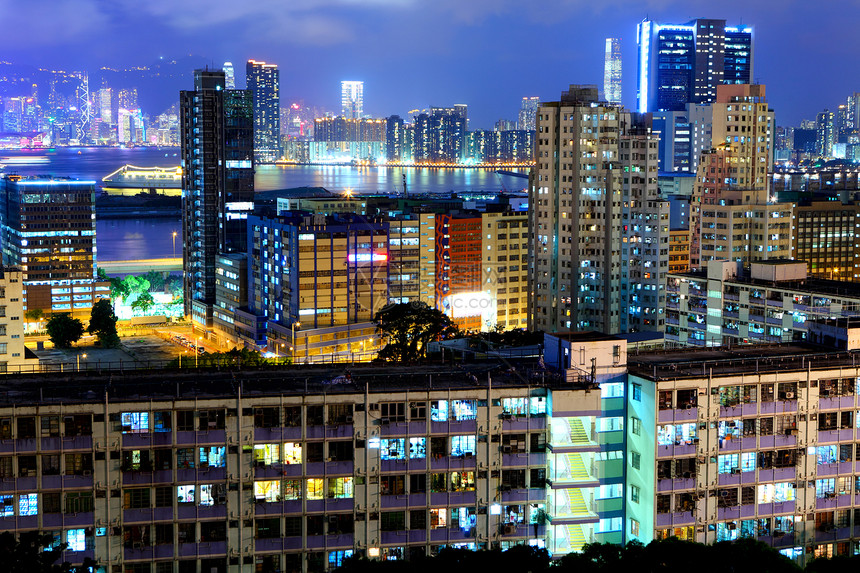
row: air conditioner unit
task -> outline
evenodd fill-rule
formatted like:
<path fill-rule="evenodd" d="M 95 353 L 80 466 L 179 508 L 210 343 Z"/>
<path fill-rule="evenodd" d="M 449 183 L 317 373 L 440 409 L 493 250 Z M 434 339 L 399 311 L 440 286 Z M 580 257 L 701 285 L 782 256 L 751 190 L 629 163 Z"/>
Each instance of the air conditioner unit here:
<path fill-rule="evenodd" d="M 793 392 L 786 392 L 785 394 L 785 398 L 791 400 L 789 399 L 794 399 L 795 395 L 795 393 Z"/>
<path fill-rule="evenodd" d="M 506 535 L 511 535 L 516 533 L 516 528 L 515 526 L 510 524 L 506 524 L 504 527 L 503 532 Z"/>
<path fill-rule="evenodd" d="M 381 426 L 382 425 L 387 425 L 390 423 L 390 419 L 388 418 L 380 418 L 379 422 Z"/>
<path fill-rule="evenodd" d="M 353 417 L 352 415 L 349 415 L 345 416 L 345 422 L 348 424 L 352 424 L 353 422 Z"/>

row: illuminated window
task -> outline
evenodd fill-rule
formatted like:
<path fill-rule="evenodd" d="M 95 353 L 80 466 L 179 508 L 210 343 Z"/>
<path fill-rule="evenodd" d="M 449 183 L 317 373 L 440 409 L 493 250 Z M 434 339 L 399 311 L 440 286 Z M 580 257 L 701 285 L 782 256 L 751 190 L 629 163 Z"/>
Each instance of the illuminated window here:
<path fill-rule="evenodd" d="M 424 459 L 426 456 L 426 438 L 422 437 L 416 438 L 409 438 L 409 459 Z"/>
<path fill-rule="evenodd" d="M 296 479 L 294 480 L 285 480 L 283 486 L 283 500 L 302 500 L 302 484 L 300 479 Z"/>
<path fill-rule="evenodd" d="M 194 504 L 195 498 L 195 485 L 181 485 L 177 487 L 177 491 L 178 503 Z"/>
<path fill-rule="evenodd" d="M 475 491 L 475 476 L 474 472 L 469 471 L 467 472 L 451 472 L 451 491 L 457 492 L 470 491 Z"/>
<path fill-rule="evenodd" d="M 225 460 L 226 448 L 222 446 L 213 446 L 211 447 L 201 447 L 199 459 L 201 469 L 210 468 L 221 468 L 225 467 L 226 459 Z"/>
<path fill-rule="evenodd" d="M 307 500 L 319 500 L 324 499 L 324 479 L 320 478 L 311 478 L 307 480 Z"/>
<path fill-rule="evenodd" d="M 255 444 L 253 448 L 255 466 L 269 466 L 280 462 L 280 448 L 278 444 Z"/>
<path fill-rule="evenodd" d="M 477 416 L 476 400 L 453 400 L 451 404 L 451 408 L 454 420 L 458 421 L 475 420 Z"/>
<path fill-rule="evenodd" d="M 209 484 L 199 485 L 200 489 L 200 498 L 199 505 L 204 506 L 210 506 L 214 505 L 213 490 L 213 485 Z"/>
<path fill-rule="evenodd" d="M 302 446 L 300 442 L 289 442 L 284 444 L 284 462 L 286 465 L 297 464 L 302 464 Z"/>
<path fill-rule="evenodd" d="M 448 402 L 445 400 L 437 400 L 431 402 L 431 421 L 448 421 Z"/>
<path fill-rule="evenodd" d="M 86 533 L 85 529 L 73 529 L 66 532 L 66 541 L 69 551 L 82 551 L 86 550 Z"/>
<path fill-rule="evenodd" d="M 405 459 L 405 438 L 393 438 L 391 439 L 382 439 L 381 441 L 380 456 L 382 460 L 401 460 Z"/>
<path fill-rule="evenodd" d="M 149 433 L 149 412 L 128 412 L 121 414 L 121 429 L 122 433 Z"/>
<path fill-rule="evenodd" d="M 34 492 L 29 494 L 23 494 L 19 496 L 19 516 L 33 516 L 38 514 L 38 495 Z"/>
<path fill-rule="evenodd" d="M 430 509 L 430 525 L 431 529 L 441 529 L 446 528 L 448 524 L 447 513 L 447 508 L 439 508 L 437 509 Z"/>
<path fill-rule="evenodd" d="M 503 412 L 507 414 L 516 415 L 526 415 L 528 406 L 528 398 L 502 398 L 502 404 Z"/>
<path fill-rule="evenodd" d="M 328 556 L 329 566 L 330 569 L 334 569 L 342 566 L 344 559 L 352 556 L 354 552 L 352 549 L 347 550 L 331 551 Z"/>
<path fill-rule="evenodd" d="M 7 517 L 14 516 L 14 495 L 0 495 L 0 517 Z"/>
<path fill-rule="evenodd" d="M 262 500 L 266 502 L 271 502 L 280 501 L 280 481 L 276 480 L 270 480 L 268 481 L 258 481 L 254 483 L 254 495 L 256 500 Z"/>
<path fill-rule="evenodd" d="M 476 448 L 476 435 L 465 435 L 461 436 L 451 436 L 451 455 L 457 457 L 470 456 L 475 454 Z"/>
<path fill-rule="evenodd" d="M 352 477 L 341 477 L 339 478 L 329 478 L 328 483 L 328 497 L 340 499 L 351 498 L 354 496 L 354 486 Z"/>

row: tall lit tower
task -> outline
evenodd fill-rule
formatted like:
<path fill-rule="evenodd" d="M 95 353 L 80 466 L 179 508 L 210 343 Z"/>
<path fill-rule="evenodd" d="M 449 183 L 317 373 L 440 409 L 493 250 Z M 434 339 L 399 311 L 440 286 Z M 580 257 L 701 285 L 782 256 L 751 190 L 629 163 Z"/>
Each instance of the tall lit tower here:
<path fill-rule="evenodd" d="M 268 64 L 262 61 L 248 60 L 246 69 L 247 90 L 253 94 L 254 106 L 254 143 L 255 157 L 258 162 L 273 162 L 281 157 L 280 132 L 279 71 L 276 64 Z"/>
<path fill-rule="evenodd" d="M 183 255 L 185 312 L 199 325 L 211 327 L 213 307 L 215 301 L 216 263 L 218 254 L 247 251 L 247 217 L 253 211 L 254 191 L 253 116 L 253 98 L 250 90 L 224 90 L 225 74 L 220 70 L 196 70 L 194 90 L 180 92 L 182 168 Z"/>
<path fill-rule="evenodd" d="M 621 48 L 620 38 L 606 38 L 605 43 L 604 84 L 604 96 L 607 102 L 612 105 L 620 105 L 622 94 L 622 71 Z"/>
<path fill-rule="evenodd" d="M 357 119 L 363 117 L 363 81 L 341 81 L 341 88 L 342 115 L 347 118 Z"/>
<path fill-rule="evenodd" d="M 668 264 L 668 203 L 659 198 L 657 183 L 657 136 L 652 133 L 645 117 L 632 114 L 622 108 L 599 101 L 597 85 L 571 85 L 558 102 L 545 102 L 538 108 L 536 162 L 529 181 L 529 328 L 548 332 L 593 330 L 609 334 L 663 328 L 665 274 Z"/>
<path fill-rule="evenodd" d="M 225 89 L 235 89 L 235 75 L 233 63 L 228 61 L 224 63 L 222 68 L 225 74 Z"/>
<path fill-rule="evenodd" d="M 522 130 L 531 131 L 535 130 L 535 125 L 537 110 L 540 103 L 540 98 L 536 96 L 522 97 L 521 108 L 519 112 L 518 123 L 518 129 Z"/>

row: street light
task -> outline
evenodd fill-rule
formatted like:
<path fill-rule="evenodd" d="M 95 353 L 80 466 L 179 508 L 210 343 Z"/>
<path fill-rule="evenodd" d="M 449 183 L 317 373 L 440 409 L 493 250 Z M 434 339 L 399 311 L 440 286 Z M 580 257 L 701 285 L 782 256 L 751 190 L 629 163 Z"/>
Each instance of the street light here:
<path fill-rule="evenodd" d="M 83 354 L 78 354 L 77 357 L 77 367 L 76 369 L 79 373 L 80 369 L 80 360 L 82 356 L 85 360 L 87 356 L 87 354 L 85 353 Z"/>
<path fill-rule="evenodd" d="M 301 326 L 301 322 L 297 321 L 291 324 L 292 340 L 292 347 L 296 347 L 295 338 L 295 328 Z"/>
<path fill-rule="evenodd" d="M 175 241 L 177 236 L 177 232 L 175 231 L 172 232 L 173 246 L 173 258 L 175 258 Z"/>

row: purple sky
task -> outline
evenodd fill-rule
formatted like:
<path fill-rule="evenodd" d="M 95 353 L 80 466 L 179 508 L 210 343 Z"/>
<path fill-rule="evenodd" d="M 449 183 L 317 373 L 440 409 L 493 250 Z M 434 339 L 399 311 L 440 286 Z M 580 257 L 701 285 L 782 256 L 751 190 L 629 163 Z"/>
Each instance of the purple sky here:
<path fill-rule="evenodd" d="M 283 100 L 300 100 L 330 109 L 339 109 L 339 80 L 365 80 L 365 112 L 378 116 L 404 113 L 411 108 L 469 103 L 472 128 L 489 128 L 497 118 L 515 119 L 521 96 L 534 95 L 552 101 L 569 83 L 602 83 L 603 39 L 621 36 L 624 56 L 624 104 L 635 106 L 635 26 L 644 17 L 667 22 L 683 22 L 696 17 L 724 18 L 756 27 L 756 79 L 765 84 L 779 125 L 793 125 L 827 107 L 834 109 L 853 91 L 860 91 L 860 34 L 855 33 L 860 11 L 859 0 L 724 0 L 720 2 L 697 0 L 175 0 L 0 0 L 0 52 L 2 59 L 16 63 L 94 69 L 104 65 L 121 67 L 150 64 L 160 57 L 173 58 L 193 53 L 218 65 L 232 59 L 240 78 L 248 57 L 279 63 Z"/>

